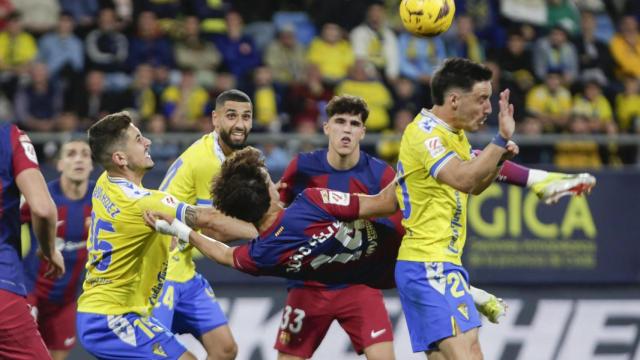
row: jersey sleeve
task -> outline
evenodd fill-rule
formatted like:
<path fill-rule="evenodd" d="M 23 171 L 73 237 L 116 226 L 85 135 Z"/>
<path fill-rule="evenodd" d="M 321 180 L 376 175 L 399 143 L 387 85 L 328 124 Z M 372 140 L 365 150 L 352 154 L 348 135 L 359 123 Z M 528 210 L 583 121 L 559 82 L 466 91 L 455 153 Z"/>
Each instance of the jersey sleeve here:
<path fill-rule="evenodd" d="M 233 267 L 238 270 L 256 276 L 260 274 L 259 268 L 258 268 L 256 263 L 253 259 L 250 254 L 250 243 L 248 244 L 244 244 L 237 247 L 233 250 Z"/>
<path fill-rule="evenodd" d="M 304 190 L 302 196 L 308 199 L 312 203 L 329 214 L 340 220 L 350 221 L 358 219 L 359 209 L 359 197 L 355 194 L 346 193 L 328 189 L 312 188 Z"/>
<path fill-rule="evenodd" d="M 181 202 L 171 194 L 159 191 L 151 191 L 150 194 L 139 199 L 136 203 L 137 207 L 143 212 L 149 210 L 172 215 L 184 223 L 186 209 L 188 204 Z"/>
<path fill-rule="evenodd" d="M 289 164 L 285 170 L 280 181 L 282 185 L 279 191 L 280 196 L 280 200 L 285 204 L 289 204 L 293 201 L 294 195 L 294 191 L 295 181 L 298 174 L 298 162 L 299 156 L 296 156 Z"/>
<path fill-rule="evenodd" d="M 455 151 L 451 148 L 441 136 L 435 134 L 426 138 L 423 143 L 422 146 L 418 145 L 416 150 L 421 156 L 423 165 L 432 177 L 437 178 L 439 172 L 444 166 L 448 162 L 456 155 Z"/>
<path fill-rule="evenodd" d="M 24 170 L 32 168 L 38 168 L 38 162 L 35 149 L 28 136 L 16 126 L 12 124 L 11 128 L 10 139 L 13 152 L 12 156 L 14 176 L 18 176 Z"/>

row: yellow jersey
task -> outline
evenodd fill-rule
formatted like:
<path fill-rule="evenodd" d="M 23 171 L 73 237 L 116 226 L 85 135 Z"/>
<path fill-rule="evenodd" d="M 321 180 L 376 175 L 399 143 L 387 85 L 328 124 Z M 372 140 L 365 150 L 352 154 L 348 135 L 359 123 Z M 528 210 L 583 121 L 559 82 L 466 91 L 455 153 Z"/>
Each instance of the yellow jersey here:
<path fill-rule="evenodd" d="M 218 135 L 215 131 L 203 136 L 184 151 L 178 159 L 171 165 L 160 186 L 159 190 L 168 192 L 174 196 L 180 201 L 188 204 L 202 206 L 212 206 L 212 199 L 210 193 L 212 178 L 219 173 L 225 157 L 218 143 Z M 177 248 L 171 253 L 167 277 L 169 281 L 186 282 L 195 276 L 195 265 L 192 258 L 193 247 L 189 246 L 181 251 Z"/>
<path fill-rule="evenodd" d="M 398 260 L 429 262 L 449 262 L 461 266 L 461 256 L 466 238 L 467 194 L 437 180 L 437 175 L 447 162 L 455 156 L 465 161 L 471 159 L 471 147 L 463 130 L 454 129 L 424 108 L 407 127 L 402 135 L 397 171 L 399 178 L 399 185 L 396 190 L 398 201 L 403 214 L 402 224 L 406 231 L 399 250 Z"/>
<path fill-rule="evenodd" d="M 177 201 L 172 195 L 154 190 L 148 190 L 134 184 L 126 179 L 109 177 L 105 171 L 98 179 L 92 197 L 92 208 L 91 223 L 87 243 L 88 251 L 87 272 L 83 287 L 83 292 L 78 301 L 78 311 L 92 313 L 110 315 L 119 315 L 133 312 L 144 316 L 149 315 L 161 292 L 168 265 L 171 237 L 157 232 L 145 224 L 142 215 L 144 210 L 152 210 L 172 214 L 179 219 L 184 219 L 186 205 Z"/>

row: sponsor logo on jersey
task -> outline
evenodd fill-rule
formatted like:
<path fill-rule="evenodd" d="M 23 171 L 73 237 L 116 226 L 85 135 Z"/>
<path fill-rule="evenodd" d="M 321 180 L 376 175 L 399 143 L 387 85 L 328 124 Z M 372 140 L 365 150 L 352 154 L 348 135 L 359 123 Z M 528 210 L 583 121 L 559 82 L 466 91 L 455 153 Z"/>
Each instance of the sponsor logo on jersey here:
<path fill-rule="evenodd" d="M 350 195 L 346 193 L 337 191 L 329 190 L 322 190 L 320 191 L 324 204 L 330 204 L 342 206 L 348 206 L 350 202 Z"/>
<path fill-rule="evenodd" d="M 176 208 L 178 204 L 178 200 L 174 197 L 170 195 L 167 195 L 160 201 L 164 204 L 170 207 L 175 208 Z"/>
<path fill-rule="evenodd" d="M 281 330 L 278 336 L 278 340 L 281 344 L 285 345 L 289 344 L 290 340 L 291 340 L 291 336 L 289 332 L 284 330 Z"/>
<path fill-rule="evenodd" d="M 428 138 L 424 143 L 426 148 L 432 157 L 434 158 L 444 153 L 446 150 L 443 145 L 439 137 Z"/>

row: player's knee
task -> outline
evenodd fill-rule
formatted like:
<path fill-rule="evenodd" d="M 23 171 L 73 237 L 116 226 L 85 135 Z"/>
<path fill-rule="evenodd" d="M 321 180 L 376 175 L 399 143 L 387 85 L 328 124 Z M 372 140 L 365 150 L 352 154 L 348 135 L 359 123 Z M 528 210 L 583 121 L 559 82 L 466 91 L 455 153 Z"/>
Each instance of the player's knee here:
<path fill-rule="evenodd" d="M 227 341 L 217 346 L 213 352 L 209 352 L 207 360 L 232 360 L 236 358 L 238 350 L 237 344 L 233 341 Z"/>

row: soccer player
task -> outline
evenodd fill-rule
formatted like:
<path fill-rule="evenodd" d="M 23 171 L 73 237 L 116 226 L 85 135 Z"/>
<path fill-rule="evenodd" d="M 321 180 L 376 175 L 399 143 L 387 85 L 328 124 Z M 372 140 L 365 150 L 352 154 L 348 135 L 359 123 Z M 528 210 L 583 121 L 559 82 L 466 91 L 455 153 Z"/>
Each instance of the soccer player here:
<path fill-rule="evenodd" d="M 75 344 L 76 328 L 75 330 L 76 303 L 87 258 L 86 241 L 91 213 L 91 196 L 95 183 L 88 179 L 92 170 L 91 151 L 85 139 L 69 141 L 61 146 L 57 168 L 61 175 L 60 178 L 48 183 L 48 189 L 57 207 L 58 219 L 56 247 L 63 253 L 66 275 L 58 279 L 51 279 L 45 276 L 47 262 L 40 262 L 34 289 L 27 298 L 36 316 L 40 332 L 54 360 L 64 360 Z M 21 212 L 30 214 L 30 206 L 26 203 Z M 29 233 L 33 233 L 31 225 Z"/>
<path fill-rule="evenodd" d="M 480 194 L 496 178 L 504 161 L 518 153 L 517 145 L 510 141 L 514 131 L 513 105 L 509 104 L 509 89 L 500 94 L 499 130 L 493 141 L 477 156 L 473 155 L 464 131 L 476 131 L 492 111 L 489 99 L 491 94 L 491 71 L 484 66 L 465 59 L 451 58 L 434 74 L 431 84 L 434 107 L 429 111 L 423 110 L 407 128 L 402 137 L 397 171 L 399 176 L 397 196 L 403 215 L 403 223 L 406 233 L 401 244 L 395 271 L 396 283 L 409 330 L 413 352 L 426 352 L 429 359 L 482 359 L 477 329 L 481 323 L 468 287 L 468 275 L 460 262 L 466 237 L 467 194 Z"/>
<path fill-rule="evenodd" d="M 211 133 L 205 135 L 185 150 L 169 169 L 160 187 L 160 191 L 166 191 L 187 204 L 203 206 L 212 206 L 210 187 L 213 177 L 219 173 L 221 165 L 232 152 L 245 146 L 252 125 L 253 113 L 251 100 L 246 94 L 238 90 L 229 90 L 222 93 L 216 98 L 215 107 L 212 117 L 215 130 Z M 200 339 L 211 359 L 234 359 L 237 353 L 237 347 L 225 316 L 208 281 L 195 271 L 195 265 L 192 259 L 192 247 L 188 247 L 183 250 L 176 248 L 172 253 L 161 299 L 153 310 L 154 316 L 168 328 L 177 333 L 188 332 Z"/>
<path fill-rule="evenodd" d="M 78 298 L 77 332 L 80 342 L 88 352 L 101 359 L 120 359 L 127 358 L 150 359 L 195 359 L 168 329 L 150 315 L 152 307 L 158 300 L 165 277 L 169 256 L 171 237 L 153 231 L 143 224 L 142 214 L 147 208 L 168 212 L 180 219 L 185 219 L 186 206 L 167 193 L 143 188 L 141 184 L 143 175 L 155 165 L 149 154 L 150 143 L 132 123 L 127 112 L 108 115 L 93 125 L 88 132 L 93 160 L 103 166 L 105 171 L 97 180 L 92 197 L 91 223 L 87 243 L 88 255 L 86 278 L 83 285 L 83 294 Z"/>
<path fill-rule="evenodd" d="M 330 284 L 312 281 L 288 281 L 288 292 L 282 320 L 275 345 L 279 353 L 278 359 L 303 359 L 311 357 L 324 338 L 332 322 L 336 320 L 349 336 L 357 354 L 364 353 L 367 359 L 394 359 L 393 330 L 384 304 L 382 292 L 364 285 Z M 359 97 L 344 95 L 334 97 L 325 108 L 328 119 L 324 125 L 323 130 L 329 141 L 328 148 L 298 155 L 288 166 L 280 182 L 280 198 L 286 206 L 307 188 L 326 188 L 348 193 L 376 194 L 394 181 L 395 173 L 388 164 L 360 150 L 360 142 L 365 135 L 365 126 L 369 113 L 367 104 Z M 400 224 L 401 214 L 397 211 L 392 217 L 371 220 L 371 224 L 376 228 L 389 228 L 395 230 L 387 232 L 390 237 L 380 240 L 398 243 L 404 231 Z M 388 256 L 394 257 L 398 248 L 392 249 Z"/>
<path fill-rule="evenodd" d="M 260 151 L 251 147 L 234 152 L 223 164 L 221 171 L 213 185 L 212 193 L 215 209 L 208 209 L 213 214 L 218 211 L 254 225 L 259 232 L 253 240 L 243 245 L 231 247 L 192 230 L 190 226 L 209 227 L 209 214 L 202 210 L 189 226 L 173 214 L 167 215 L 166 210 L 145 212 L 145 220 L 158 231 L 178 237 L 181 244 L 191 243 L 206 256 L 219 263 L 253 275 L 267 275 L 299 280 L 313 280 L 331 283 L 365 283 L 377 288 L 390 288 L 394 286 L 393 275 L 394 251 L 399 245 L 387 239 L 394 239 L 387 233 L 397 231 L 390 228 L 376 228 L 369 221 L 357 220 L 393 214 L 397 207 L 393 185 L 374 196 L 344 193 L 327 189 L 305 189 L 286 210 L 280 201 L 280 196 L 266 169 Z"/>
<path fill-rule="evenodd" d="M 52 359 L 37 329 L 37 325 L 29 311 L 29 307 L 25 299 L 26 293 L 23 265 L 20 258 L 21 248 L 19 216 L 20 192 L 24 195 L 25 199 L 31 206 L 31 213 L 33 228 L 40 245 L 39 253 L 47 262 L 47 270 L 44 275 L 56 278 L 61 276 L 65 273 L 64 262 L 61 252 L 55 248 L 57 214 L 55 205 L 47 189 L 46 183 L 39 169 L 35 150 L 28 136 L 14 125 L 9 123 L 0 123 L 0 161 L 2 186 L 0 191 L 2 202 L 0 210 L 0 277 L 0 358 L 15 359 Z"/>

